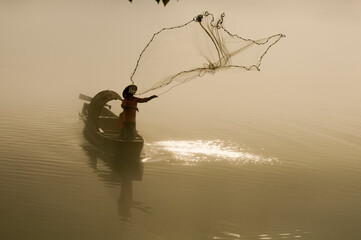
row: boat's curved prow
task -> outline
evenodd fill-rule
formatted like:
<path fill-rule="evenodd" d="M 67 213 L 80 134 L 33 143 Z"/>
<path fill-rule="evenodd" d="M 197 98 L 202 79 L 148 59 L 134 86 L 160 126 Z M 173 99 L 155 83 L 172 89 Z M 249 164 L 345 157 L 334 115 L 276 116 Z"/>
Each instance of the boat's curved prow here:
<path fill-rule="evenodd" d="M 92 99 L 88 107 L 88 120 L 90 124 L 95 129 L 99 129 L 99 116 L 103 108 L 109 101 L 116 100 L 122 100 L 122 99 L 119 94 L 113 91 L 109 90 L 104 90 L 95 95 Z"/>

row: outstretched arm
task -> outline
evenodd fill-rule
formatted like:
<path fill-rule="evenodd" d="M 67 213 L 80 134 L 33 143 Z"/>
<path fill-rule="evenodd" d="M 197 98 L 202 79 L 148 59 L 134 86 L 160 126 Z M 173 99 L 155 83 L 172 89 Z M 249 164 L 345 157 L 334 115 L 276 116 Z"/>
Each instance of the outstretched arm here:
<path fill-rule="evenodd" d="M 148 102 L 149 101 L 153 99 L 159 97 L 155 95 L 152 95 L 152 96 L 145 98 L 138 98 L 134 97 L 138 103 Z"/>

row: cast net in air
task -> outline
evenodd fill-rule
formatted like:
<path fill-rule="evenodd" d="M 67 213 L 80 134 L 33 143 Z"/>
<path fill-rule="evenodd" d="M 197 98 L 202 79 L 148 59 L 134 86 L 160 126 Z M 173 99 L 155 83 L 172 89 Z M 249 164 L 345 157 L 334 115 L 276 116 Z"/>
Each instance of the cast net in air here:
<path fill-rule="evenodd" d="M 210 12 L 206 12 L 195 17 L 190 21 L 182 25 L 169 28 L 164 28 L 154 34 L 140 55 L 130 79 L 132 83 L 138 86 L 138 95 L 150 92 L 160 95 L 179 85 L 209 73 L 213 74 L 217 71 L 223 69 L 236 68 L 248 71 L 253 70 L 259 71 L 263 59 L 271 47 L 277 43 L 285 35 L 281 34 L 277 34 L 257 40 L 247 39 L 231 33 L 222 26 L 224 15 L 223 13 L 218 21 L 214 17 Z"/>

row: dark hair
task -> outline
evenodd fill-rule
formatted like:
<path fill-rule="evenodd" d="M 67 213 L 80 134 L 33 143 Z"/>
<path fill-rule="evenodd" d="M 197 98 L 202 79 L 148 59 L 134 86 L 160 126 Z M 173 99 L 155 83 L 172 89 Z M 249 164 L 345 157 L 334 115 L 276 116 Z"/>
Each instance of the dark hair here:
<path fill-rule="evenodd" d="M 129 99 L 134 95 L 129 92 L 129 86 L 127 86 L 123 91 L 122 95 L 125 99 Z"/>
<path fill-rule="evenodd" d="M 131 85 L 129 85 L 124 89 L 122 94 L 125 99 L 129 99 L 130 98 L 135 94 L 137 90 L 137 86 L 133 84 Z"/>

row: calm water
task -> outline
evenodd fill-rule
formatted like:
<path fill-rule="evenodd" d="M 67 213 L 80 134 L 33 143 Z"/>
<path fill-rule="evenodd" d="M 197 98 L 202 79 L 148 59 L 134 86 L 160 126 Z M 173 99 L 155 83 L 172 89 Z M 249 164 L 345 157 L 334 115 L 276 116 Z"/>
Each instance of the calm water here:
<path fill-rule="evenodd" d="M 77 116 L 82 104 L 75 94 L 70 97 L 55 93 L 51 99 L 46 93 L 27 101 L 20 99 L 6 100 L 3 93 L 3 103 L 0 107 L 0 229 L 1 239 L 264 239 L 359 239 L 361 218 L 361 137 L 361 109 L 356 107 L 318 104 L 313 105 L 269 103 L 262 101 L 256 106 L 248 107 L 241 98 L 234 102 L 233 108 L 221 110 L 212 100 L 200 101 L 193 106 L 186 100 L 181 104 L 171 100 L 180 96 L 176 92 L 143 106 L 139 114 L 138 128 L 147 141 L 139 164 L 132 164 L 134 157 L 117 156 L 101 151 L 86 140 L 83 134 L 83 124 Z M 173 103 L 178 107 L 165 108 Z M 277 106 L 270 111 L 269 105 Z M 164 112 L 160 116 L 153 112 Z"/>

